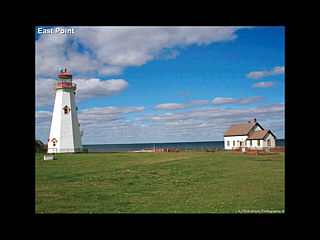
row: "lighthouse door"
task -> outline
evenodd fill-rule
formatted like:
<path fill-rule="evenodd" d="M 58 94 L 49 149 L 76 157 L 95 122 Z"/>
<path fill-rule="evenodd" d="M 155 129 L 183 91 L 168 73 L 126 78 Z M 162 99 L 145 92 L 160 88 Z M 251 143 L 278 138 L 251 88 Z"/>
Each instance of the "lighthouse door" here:
<path fill-rule="evenodd" d="M 54 138 L 51 140 L 52 144 L 52 149 L 51 147 L 52 151 L 50 152 L 54 153 L 57 153 L 57 148 L 56 144 L 58 141 Z"/>

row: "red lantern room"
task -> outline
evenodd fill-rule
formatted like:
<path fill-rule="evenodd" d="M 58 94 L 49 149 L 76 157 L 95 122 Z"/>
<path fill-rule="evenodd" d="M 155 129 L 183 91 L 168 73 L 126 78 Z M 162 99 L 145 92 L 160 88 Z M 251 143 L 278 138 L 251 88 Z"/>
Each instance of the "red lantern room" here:
<path fill-rule="evenodd" d="M 61 70 L 61 72 L 58 76 L 58 84 L 56 85 L 61 86 L 70 86 L 71 88 L 72 84 L 72 74 L 66 73 L 67 69 L 64 70 L 66 71 Z"/>

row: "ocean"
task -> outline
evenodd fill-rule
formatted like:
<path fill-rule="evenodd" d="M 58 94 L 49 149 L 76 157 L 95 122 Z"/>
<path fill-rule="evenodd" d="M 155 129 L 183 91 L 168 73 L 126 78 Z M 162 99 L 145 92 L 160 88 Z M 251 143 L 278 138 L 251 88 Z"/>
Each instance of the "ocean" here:
<path fill-rule="evenodd" d="M 187 142 L 165 143 L 146 143 L 124 144 L 101 144 L 83 145 L 83 147 L 88 149 L 88 152 L 123 152 L 143 150 L 151 150 L 155 148 L 174 149 L 178 149 L 181 151 L 189 150 L 187 151 L 196 150 L 220 150 L 224 149 L 224 141 L 209 141 L 207 142 Z M 285 139 L 276 139 L 276 146 L 285 146 Z"/>

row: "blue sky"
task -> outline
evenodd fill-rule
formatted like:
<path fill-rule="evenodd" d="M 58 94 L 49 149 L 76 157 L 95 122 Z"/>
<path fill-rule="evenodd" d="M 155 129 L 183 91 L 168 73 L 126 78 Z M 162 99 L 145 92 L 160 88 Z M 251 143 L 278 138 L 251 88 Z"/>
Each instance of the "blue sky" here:
<path fill-rule="evenodd" d="M 85 132 L 83 144 L 194 141 L 206 141 L 223 140 L 223 134 L 231 124 L 246 122 L 256 117 L 263 127 L 272 131 L 279 138 L 284 138 L 284 115 L 285 79 L 284 75 L 285 57 L 285 29 L 281 25 L 271 27 L 251 27 L 247 28 L 227 27 L 218 28 L 202 27 L 163 27 L 75 27 L 75 34 L 38 34 L 36 30 L 36 139 L 45 140 L 49 134 L 54 98 L 53 84 L 56 78 L 57 67 L 66 68 L 74 77 L 73 81 L 78 84 L 76 99 L 77 103 L 80 123 Z"/>

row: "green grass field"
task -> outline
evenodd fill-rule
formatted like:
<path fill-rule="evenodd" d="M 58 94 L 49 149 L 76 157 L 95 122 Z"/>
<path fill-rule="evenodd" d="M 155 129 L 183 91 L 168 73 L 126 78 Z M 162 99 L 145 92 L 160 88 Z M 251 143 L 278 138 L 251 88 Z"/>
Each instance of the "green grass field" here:
<path fill-rule="evenodd" d="M 219 151 L 214 153 L 196 152 L 162 153 L 98 153 L 76 154 L 62 154 L 54 155 L 55 160 L 43 161 L 43 154 L 35 154 L 35 213 L 248 213 L 257 212 L 266 213 L 279 211 L 284 212 L 285 206 L 285 157 L 283 152 L 267 155 L 257 155 Z"/>

